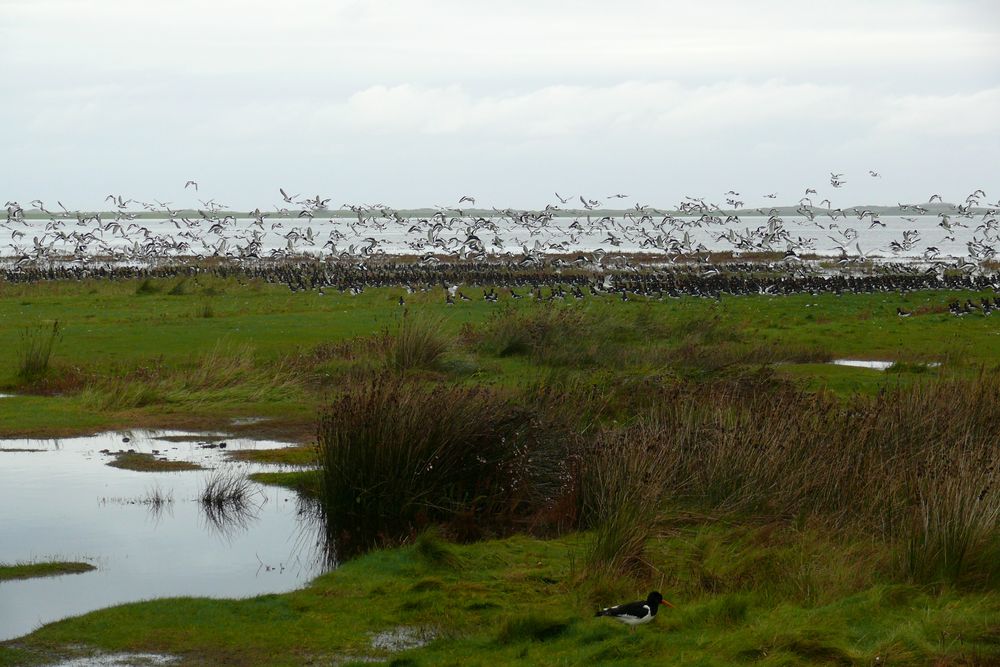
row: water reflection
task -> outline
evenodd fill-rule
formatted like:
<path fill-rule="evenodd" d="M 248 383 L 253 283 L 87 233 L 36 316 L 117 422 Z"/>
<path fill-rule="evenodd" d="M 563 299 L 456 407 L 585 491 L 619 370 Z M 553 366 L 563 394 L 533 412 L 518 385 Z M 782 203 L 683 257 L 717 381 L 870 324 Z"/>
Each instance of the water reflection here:
<path fill-rule="evenodd" d="M 253 523 L 259 519 L 263 506 L 266 501 L 266 497 L 257 505 L 253 500 L 247 499 L 216 503 L 199 503 L 202 511 L 203 525 L 210 531 L 226 540 L 231 541 L 238 535 L 249 530 Z"/>
<path fill-rule="evenodd" d="M 287 591 L 302 586 L 325 569 L 328 561 L 321 523 L 293 491 L 248 482 L 245 504 L 204 505 L 199 499 L 211 474 L 228 469 L 244 473 L 284 469 L 280 467 L 230 463 L 225 452 L 239 449 L 282 447 L 282 443 L 227 439 L 227 449 L 201 449 L 191 434 L 131 432 L 61 440 L 11 440 L 0 442 L 0 449 L 32 449 L 25 452 L 0 451 L 0 562 L 55 560 L 82 560 L 96 564 L 99 569 L 85 574 L 0 583 L 0 641 L 29 632 L 40 624 L 114 604 L 157 597 L 192 595 L 215 597 L 238 597 Z M 193 461 L 207 470 L 176 472 L 137 472 L 110 467 L 102 449 L 117 450 L 123 446 L 146 454 L 158 449 L 160 458 Z"/>

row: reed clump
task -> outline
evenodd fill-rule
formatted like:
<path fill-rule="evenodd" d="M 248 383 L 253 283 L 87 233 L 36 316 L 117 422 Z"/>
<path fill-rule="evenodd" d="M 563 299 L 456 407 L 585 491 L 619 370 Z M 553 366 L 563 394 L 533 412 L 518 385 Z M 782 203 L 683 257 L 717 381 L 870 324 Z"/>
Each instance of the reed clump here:
<path fill-rule="evenodd" d="M 621 573 L 644 574 L 647 569 L 645 555 L 646 546 L 657 530 L 657 518 L 662 509 L 667 489 L 661 478 L 662 471 L 669 465 L 670 449 L 666 447 L 661 425 L 655 419 L 641 419 L 624 428 L 605 430 L 578 453 L 578 472 L 577 515 L 579 528 L 592 530 L 584 565 L 590 576 L 613 576 Z"/>
<path fill-rule="evenodd" d="M 202 505 L 214 507 L 220 509 L 228 505 L 239 506 L 249 504 L 253 491 L 253 484 L 245 475 L 238 471 L 230 468 L 222 468 L 216 470 L 206 478 L 199 494 L 199 501 Z"/>
<path fill-rule="evenodd" d="M 207 525 L 224 537 L 231 537 L 248 526 L 257 516 L 261 502 L 254 502 L 259 494 L 253 483 L 241 470 L 230 467 L 216 469 L 206 478 L 199 493 L 198 499 Z"/>
<path fill-rule="evenodd" d="M 447 332 L 443 318 L 416 311 L 405 311 L 402 317 L 388 350 L 389 365 L 395 370 L 400 372 L 415 368 L 430 368 L 437 364 L 453 344 L 452 336 Z"/>
<path fill-rule="evenodd" d="M 482 387 L 426 385 L 406 380 L 396 375 L 379 375 L 353 385 L 321 415 L 317 435 L 322 478 L 322 510 L 342 552 L 397 540 L 408 532 L 434 522 L 450 522 L 452 531 L 468 538 L 508 525 L 535 512 L 564 481 L 564 455 L 559 438 L 552 438 L 535 412 L 499 391 Z"/>
<path fill-rule="evenodd" d="M 53 350 L 62 337 L 62 327 L 57 319 L 52 324 L 35 327 L 26 327 L 21 331 L 18 352 L 18 379 L 24 382 L 30 382 L 38 379 L 45 375 L 48 371 Z"/>

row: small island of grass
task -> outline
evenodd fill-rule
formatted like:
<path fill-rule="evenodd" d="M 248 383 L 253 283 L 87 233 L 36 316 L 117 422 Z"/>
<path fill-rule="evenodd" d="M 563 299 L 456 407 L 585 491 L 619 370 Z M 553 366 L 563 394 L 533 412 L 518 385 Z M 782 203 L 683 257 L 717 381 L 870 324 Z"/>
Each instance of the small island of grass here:
<path fill-rule="evenodd" d="M 156 458 L 154 455 L 146 453 L 127 452 L 116 454 L 114 459 L 107 464 L 113 467 L 140 472 L 165 472 L 198 470 L 203 469 L 201 465 L 185 461 L 174 461 Z"/>
<path fill-rule="evenodd" d="M 6 581 L 84 573 L 96 569 L 93 565 L 81 562 L 66 562 L 58 561 L 54 562 L 26 563 L 9 565 L 0 563 L 0 582 Z"/>

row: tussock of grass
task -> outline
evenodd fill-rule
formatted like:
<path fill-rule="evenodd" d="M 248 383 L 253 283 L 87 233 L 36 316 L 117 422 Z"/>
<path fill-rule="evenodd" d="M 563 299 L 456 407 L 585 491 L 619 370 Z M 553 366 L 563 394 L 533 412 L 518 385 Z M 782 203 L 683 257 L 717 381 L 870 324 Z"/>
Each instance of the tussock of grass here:
<path fill-rule="evenodd" d="M 454 569 L 462 566 L 461 560 L 447 542 L 441 536 L 435 528 L 431 527 L 420 534 L 414 542 L 415 551 L 425 564 L 429 566 Z"/>
<path fill-rule="evenodd" d="M 587 339 L 592 332 L 593 320 L 579 308 L 554 306 L 547 308 L 522 308 L 506 305 L 494 313 L 485 326 L 479 342 L 481 349 L 497 356 L 526 355 L 538 362 L 557 365 L 562 361 L 569 362 L 575 352 L 580 352 L 575 343 Z"/>
<path fill-rule="evenodd" d="M 251 521 L 255 519 L 260 508 L 260 503 L 255 501 L 258 495 L 251 480 L 239 470 L 227 467 L 216 469 L 205 479 L 198 498 L 207 525 L 224 537 L 229 537 L 247 527 Z"/>
<path fill-rule="evenodd" d="M 664 439 L 658 431 L 658 425 L 645 419 L 625 429 L 604 432 L 594 443 L 580 454 L 578 490 L 580 527 L 593 529 L 585 564 L 590 575 L 629 573 L 635 574 L 645 570 L 645 546 L 656 531 L 657 517 L 662 507 L 667 488 L 659 478 L 666 466 L 668 453 L 662 443 Z"/>
<path fill-rule="evenodd" d="M 511 644 L 526 641 L 533 641 L 542 642 L 554 639 L 564 634 L 568 629 L 570 624 L 564 619 L 558 619 L 537 614 L 528 614 L 507 619 L 501 628 L 496 641 L 500 644 Z"/>
<path fill-rule="evenodd" d="M 419 311 L 406 310 L 403 314 L 388 352 L 391 367 L 397 371 L 403 371 L 414 368 L 429 368 L 437 364 L 453 343 L 452 335 L 448 334 L 442 318 Z"/>
<path fill-rule="evenodd" d="M 156 282 L 149 278 L 146 278 L 139 283 L 135 290 L 135 295 L 148 295 L 160 293 L 162 291 L 162 287 Z"/>
<path fill-rule="evenodd" d="M 31 382 L 46 374 L 49 369 L 50 359 L 55 346 L 62 336 L 62 331 L 59 321 L 55 320 L 51 326 L 29 327 L 24 328 L 21 332 L 18 350 L 18 363 L 17 378 L 23 382 Z"/>
<path fill-rule="evenodd" d="M 230 505 L 244 505 L 249 502 L 253 492 L 252 483 L 247 477 L 238 471 L 230 468 L 222 468 L 214 471 L 205 481 L 199 494 L 199 500 L 203 505 L 221 508 Z"/>

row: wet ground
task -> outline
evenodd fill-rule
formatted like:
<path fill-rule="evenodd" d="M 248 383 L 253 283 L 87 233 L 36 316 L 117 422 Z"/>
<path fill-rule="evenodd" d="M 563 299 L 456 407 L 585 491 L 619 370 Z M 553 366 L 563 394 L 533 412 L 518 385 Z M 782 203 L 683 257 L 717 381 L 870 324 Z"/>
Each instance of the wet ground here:
<path fill-rule="evenodd" d="M 0 583 L 0 640 L 20 636 L 47 622 L 120 603 L 167 596 L 241 597 L 287 591 L 303 585 L 323 570 L 320 528 L 292 490 L 252 484 L 249 502 L 237 511 L 207 512 L 197 499 L 208 478 L 223 469 L 244 473 L 281 470 L 289 468 L 230 462 L 226 457 L 228 450 L 285 447 L 285 443 L 201 436 L 172 432 L 131 432 L 58 440 L 21 439 L 1 440 L 0 463 L 0 562 L 11 563 L 55 560 L 84 561 L 95 565 L 97 570 L 83 574 Z M 105 465 L 114 458 L 100 450 L 124 450 L 154 454 L 161 458 L 196 462 L 206 470 L 150 473 L 118 469 Z"/>
<path fill-rule="evenodd" d="M 893 366 L 898 362 L 892 361 L 868 360 L 846 359 L 837 359 L 830 362 L 831 364 L 851 367 L 866 368 L 874 370 L 885 371 Z M 921 364 L 929 368 L 935 368 L 941 365 L 936 362 L 929 362 L 931 363 Z"/>

